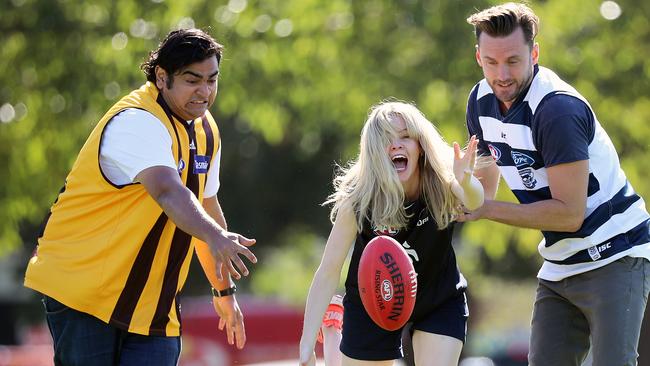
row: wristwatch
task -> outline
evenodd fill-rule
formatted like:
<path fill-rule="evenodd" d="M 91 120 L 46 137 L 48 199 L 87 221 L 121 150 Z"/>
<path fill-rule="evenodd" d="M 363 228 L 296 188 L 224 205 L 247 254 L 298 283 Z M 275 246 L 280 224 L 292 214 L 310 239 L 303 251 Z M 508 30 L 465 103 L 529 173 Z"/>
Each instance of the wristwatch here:
<path fill-rule="evenodd" d="M 222 297 L 232 295 L 236 292 L 236 286 L 234 283 L 231 287 L 221 290 L 216 290 L 216 289 L 212 287 L 211 289 L 213 297 Z"/>

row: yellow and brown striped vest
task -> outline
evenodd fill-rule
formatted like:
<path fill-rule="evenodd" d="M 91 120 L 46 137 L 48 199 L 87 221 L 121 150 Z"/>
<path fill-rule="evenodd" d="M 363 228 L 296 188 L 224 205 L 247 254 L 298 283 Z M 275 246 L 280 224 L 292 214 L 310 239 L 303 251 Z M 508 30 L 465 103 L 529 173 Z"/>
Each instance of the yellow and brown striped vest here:
<path fill-rule="evenodd" d="M 37 248 L 27 267 L 24 285 L 55 299 L 76 310 L 87 313 L 119 328 L 142 335 L 176 336 L 180 334 L 179 305 L 176 298 L 186 279 L 194 247 L 193 237 L 178 228 L 166 215 L 141 184 L 114 185 L 105 178 L 99 166 L 99 149 L 104 128 L 117 113 L 128 108 L 139 108 L 152 113 L 164 124 L 172 138 L 172 150 L 182 181 L 201 202 L 208 168 L 218 149 L 219 139 L 217 124 L 209 113 L 190 124 L 174 116 L 152 83 L 147 83 L 123 98 L 108 111 L 95 127 L 80 152 L 68 176 L 64 187 L 52 207 Z"/>

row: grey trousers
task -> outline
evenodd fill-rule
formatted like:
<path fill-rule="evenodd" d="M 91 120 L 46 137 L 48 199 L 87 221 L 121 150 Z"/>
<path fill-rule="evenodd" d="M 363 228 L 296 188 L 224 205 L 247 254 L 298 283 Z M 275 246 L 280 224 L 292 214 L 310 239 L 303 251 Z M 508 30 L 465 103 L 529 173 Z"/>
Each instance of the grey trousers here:
<path fill-rule="evenodd" d="M 529 357 L 529 366 L 580 366 L 585 358 L 591 345 L 594 366 L 630 366 L 637 365 L 637 350 L 641 326 L 650 288 L 650 264 L 646 258 L 624 257 L 598 269 L 554 282 L 539 279 L 533 313 Z"/>

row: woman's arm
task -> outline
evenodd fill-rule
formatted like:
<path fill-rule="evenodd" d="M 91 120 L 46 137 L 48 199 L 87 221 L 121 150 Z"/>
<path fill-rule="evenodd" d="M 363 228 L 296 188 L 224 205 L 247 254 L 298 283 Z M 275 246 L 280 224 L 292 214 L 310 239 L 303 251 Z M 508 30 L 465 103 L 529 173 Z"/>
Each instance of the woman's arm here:
<path fill-rule="evenodd" d="M 314 349 L 318 332 L 326 309 L 339 283 L 342 266 L 357 233 L 356 219 L 351 207 L 344 207 L 339 210 L 333 227 L 331 231 L 319 266 L 314 276 L 307 298 L 302 335 L 300 342 L 300 365 L 313 365 L 315 361 Z"/>

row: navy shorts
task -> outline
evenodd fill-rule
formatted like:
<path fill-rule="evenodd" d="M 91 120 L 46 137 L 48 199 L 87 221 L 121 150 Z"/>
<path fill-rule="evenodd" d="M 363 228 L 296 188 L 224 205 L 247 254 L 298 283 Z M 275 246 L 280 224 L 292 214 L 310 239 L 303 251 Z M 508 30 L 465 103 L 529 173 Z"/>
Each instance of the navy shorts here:
<path fill-rule="evenodd" d="M 374 323 L 365 310 L 359 298 L 353 299 L 346 295 L 343 302 L 344 306 L 343 335 L 340 346 L 341 352 L 352 359 L 373 361 L 398 359 L 403 357 L 402 344 L 402 329 L 391 331 L 384 330 Z M 411 331 L 416 330 L 452 337 L 465 342 L 468 311 L 465 294 L 464 293 L 450 299 L 422 318 L 412 323 Z"/>

